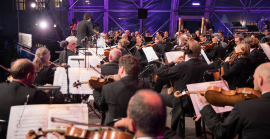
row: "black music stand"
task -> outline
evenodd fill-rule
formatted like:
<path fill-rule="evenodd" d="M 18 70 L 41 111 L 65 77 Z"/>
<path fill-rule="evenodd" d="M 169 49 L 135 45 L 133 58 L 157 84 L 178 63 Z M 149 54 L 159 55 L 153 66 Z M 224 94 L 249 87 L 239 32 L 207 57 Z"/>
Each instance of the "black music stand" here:
<path fill-rule="evenodd" d="M 242 26 L 243 25 L 239 22 L 232 22 L 233 26 L 236 26 L 234 27 L 238 26 Z"/>
<path fill-rule="evenodd" d="M 246 26 L 248 30 L 248 32 L 252 32 L 259 31 L 257 26 L 255 25 L 246 25 Z"/>

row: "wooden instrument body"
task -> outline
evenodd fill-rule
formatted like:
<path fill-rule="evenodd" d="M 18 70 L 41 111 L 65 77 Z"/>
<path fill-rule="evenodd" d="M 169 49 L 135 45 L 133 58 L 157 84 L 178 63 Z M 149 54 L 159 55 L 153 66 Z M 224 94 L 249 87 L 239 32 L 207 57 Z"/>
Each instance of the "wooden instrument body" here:
<path fill-rule="evenodd" d="M 255 99 L 261 97 L 261 93 L 251 88 L 236 88 L 236 90 L 232 90 L 228 91 L 224 90 L 223 91 L 221 87 L 212 86 L 208 86 L 207 91 L 191 91 L 187 94 L 197 93 L 198 92 L 204 95 L 207 100 L 211 105 L 224 107 L 225 106 L 233 106 L 238 102 L 243 101 L 247 99 Z M 180 97 L 182 96 L 179 91 L 176 91 L 174 94 L 175 97 Z"/>
<path fill-rule="evenodd" d="M 104 79 L 102 79 L 98 77 L 91 77 L 90 81 L 89 82 L 92 87 L 96 90 L 101 91 L 103 86 L 104 85 L 106 80 Z"/>
<path fill-rule="evenodd" d="M 210 43 L 205 46 L 203 46 L 203 49 L 206 50 L 212 49 L 217 43 Z"/>
<path fill-rule="evenodd" d="M 64 135 L 66 139 L 133 139 L 134 135 L 131 134 L 127 132 L 116 130 L 102 129 L 97 131 L 82 129 L 75 127 L 69 127 L 65 129 L 61 129 L 45 130 L 43 132 L 43 136 L 44 136 L 48 133 L 53 132 L 57 132 Z"/>

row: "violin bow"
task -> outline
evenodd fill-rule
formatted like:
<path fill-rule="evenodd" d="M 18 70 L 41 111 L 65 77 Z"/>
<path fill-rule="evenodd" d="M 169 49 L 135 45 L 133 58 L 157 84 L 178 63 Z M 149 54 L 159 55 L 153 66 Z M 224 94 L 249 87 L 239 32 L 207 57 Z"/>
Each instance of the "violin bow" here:
<path fill-rule="evenodd" d="M 91 65 L 90 64 L 90 68 L 91 68 L 98 73 L 104 78 L 105 76 L 101 74 L 98 70 Z"/>
<path fill-rule="evenodd" d="M 37 55 L 22 48 L 19 48 L 22 50 L 32 55 L 37 56 Z M 58 67 L 60 67 L 60 66 L 53 62 L 49 61 L 50 63 Z M 38 57 L 41 59 L 39 56 Z"/>
<path fill-rule="evenodd" d="M 96 54 L 100 59 L 101 57 L 101 60 L 105 63 L 106 63 L 101 56 L 94 52 L 94 50 L 91 50 L 93 49 L 89 47 L 92 52 Z M 97 49 L 97 48 L 96 47 L 96 49 Z"/>
<path fill-rule="evenodd" d="M 229 91 L 230 89 L 228 83 L 224 80 L 220 73 L 219 74 L 219 75 L 221 79 L 224 83 L 228 89 Z"/>
<path fill-rule="evenodd" d="M 10 72 L 10 69 L 9 69 L 5 67 L 0 64 L 0 68 L 1 67 L 7 71 Z"/>

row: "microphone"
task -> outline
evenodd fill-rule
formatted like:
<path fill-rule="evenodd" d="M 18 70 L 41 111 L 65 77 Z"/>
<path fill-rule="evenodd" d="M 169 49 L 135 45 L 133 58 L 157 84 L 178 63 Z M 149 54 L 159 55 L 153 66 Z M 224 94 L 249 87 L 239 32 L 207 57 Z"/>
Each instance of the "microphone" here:
<path fill-rule="evenodd" d="M 86 43 L 88 38 L 86 37 L 82 39 L 81 42 L 83 44 L 85 44 Z"/>
<path fill-rule="evenodd" d="M 39 91 L 46 90 L 59 91 L 61 88 L 61 86 L 38 86 L 36 89 Z"/>
<path fill-rule="evenodd" d="M 68 46 L 69 42 L 65 40 L 64 40 L 60 42 L 60 47 L 64 48 Z"/>

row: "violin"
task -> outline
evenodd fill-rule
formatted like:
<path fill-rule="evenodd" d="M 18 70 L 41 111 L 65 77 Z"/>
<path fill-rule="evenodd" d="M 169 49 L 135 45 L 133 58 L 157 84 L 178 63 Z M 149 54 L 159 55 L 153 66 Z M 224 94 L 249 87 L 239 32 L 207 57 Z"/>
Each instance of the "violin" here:
<path fill-rule="evenodd" d="M 229 63 L 229 68 L 231 68 L 231 64 L 233 63 L 235 58 L 240 55 L 245 53 L 246 49 L 244 47 L 240 49 L 242 49 L 242 52 L 237 53 L 234 51 L 230 57 L 231 61 Z M 222 76 L 224 75 L 224 71 L 223 67 L 222 67 L 218 69 L 219 71 L 219 72 L 215 72 L 214 75 L 214 80 L 217 81 L 219 80 L 219 73 L 221 73 L 221 77 Z M 222 64 L 226 61 L 224 61 L 220 64 Z"/>
<path fill-rule="evenodd" d="M 39 136 L 37 137 L 46 136 L 47 133 L 56 132 L 65 136 L 65 138 L 79 139 L 119 139 L 133 139 L 134 137 L 134 135 L 130 133 L 118 130 L 114 128 L 110 127 L 110 130 L 109 127 L 105 129 L 91 130 L 82 129 L 75 127 L 67 127 L 69 128 L 57 129 L 50 129 L 42 130 L 40 127 L 39 131 L 41 131 L 41 135 L 37 135 Z M 106 127 L 105 125 L 104 127 Z M 32 134 L 34 134 L 33 132 Z"/>
<path fill-rule="evenodd" d="M 212 42 L 214 43 L 209 43 L 205 46 L 203 46 L 203 49 L 206 50 L 212 49 L 217 43 Z"/>
<path fill-rule="evenodd" d="M 107 76 L 104 78 L 94 77 L 94 76 L 90 78 L 89 83 L 93 90 L 94 89 L 100 91 L 101 91 L 103 86 L 107 83 L 110 82 L 114 82 L 114 80 L 112 76 Z M 80 82 L 78 81 L 73 83 L 73 87 L 77 87 L 82 85 L 83 84 L 88 84 L 88 82 Z"/>
<path fill-rule="evenodd" d="M 238 102 L 243 101 L 247 99 L 255 99 L 261 97 L 261 92 L 259 92 L 251 88 L 236 88 L 236 90 L 232 90 L 228 91 L 224 90 L 220 87 L 213 86 L 209 86 L 207 89 L 207 91 L 186 91 L 187 95 L 199 93 L 204 95 L 207 100 L 211 105 L 224 107 L 225 106 L 233 106 Z M 176 91 L 174 94 L 175 97 L 178 98 L 182 96 L 183 95 L 179 92 L 181 91 Z"/>
<path fill-rule="evenodd" d="M 158 43 L 155 43 L 151 44 L 147 44 L 148 48 L 149 47 L 151 46 L 153 49 L 157 44 Z"/>
<path fill-rule="evenodd" d="M 199 44 L 204 44 L 205 42 L 206 41 L 203 41 L 199 42 Z"/>

